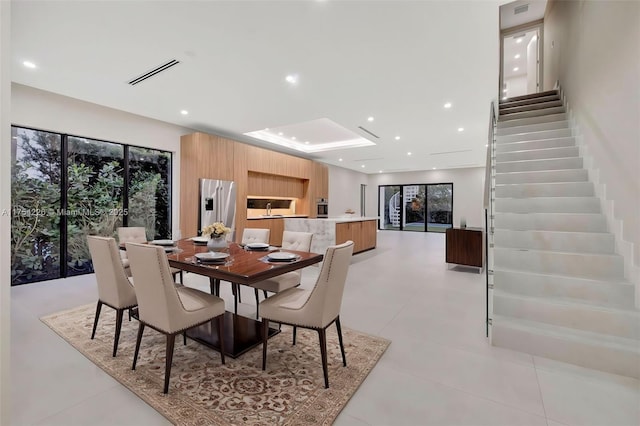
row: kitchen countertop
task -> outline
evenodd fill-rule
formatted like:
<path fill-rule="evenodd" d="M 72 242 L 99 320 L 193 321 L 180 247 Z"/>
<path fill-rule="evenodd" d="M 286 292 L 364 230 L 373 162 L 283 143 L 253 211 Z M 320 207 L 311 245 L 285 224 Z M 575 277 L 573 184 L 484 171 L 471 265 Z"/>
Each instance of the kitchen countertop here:
<path fill-rule="evenodd" d="M 270 219 L 274 219 L 291 218 L 308 218 L 308 216 L 306 215 L 274 215 L 272 216 L 263 216 L 247 217 L 247 220 Z"/>
<path fill-rule="evenodd" d="M 305 219 L 308 220 L 313 220 L 338 223 L 353 222 L 363 221 L 378 220 L 380 217 L 373 217 L 349 215 L 350 216 L 329 217 L 329 218 Z"/>

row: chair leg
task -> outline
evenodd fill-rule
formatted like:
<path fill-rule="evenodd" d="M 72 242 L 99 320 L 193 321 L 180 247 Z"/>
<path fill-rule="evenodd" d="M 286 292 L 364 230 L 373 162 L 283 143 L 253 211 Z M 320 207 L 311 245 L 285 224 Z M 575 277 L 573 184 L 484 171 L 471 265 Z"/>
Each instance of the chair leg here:
<path fill-rule="evenodd" d="M 180 282 L 183 286 L 184 284 L 183 272 L 181 269 L 180 274 Z"/>
<path fill-rule="evenodd" d="M 216 292 L 216 281 L 214 278 L 210 278 L 210 294 L 218 296 L 218 295 Z"/>
<path fill-rule="evenodd" d="M 218 338 L 220 345 L 220 350 L 221 362 L 224 366 L 225 362 L 224 345 L 224 313 L 217 317 L 218 331 Z"/>
<path fill-rule="evenodd" d="M 237 315 L 238 304 L 239 300 L 239 289 L 237 288 L 235 283 L 233 283 L 231 284 L 232 288 L 232 292 L 234 297 L 234 313 Z"/>
<path fill-rule="evenodd" d="M 236 286 L 236 292 L 239 304 L 240 303 L 242 303 L 240 287 L 241 286 L 237 284 L 233 284 Z"/>
<path fill-rule="evenodd" d="M 263 290 L 263 294 L 265 299 L 268 298 L 268 295 L 266 290 Z"/>
<path fill-rule="evenodd" d="M 99 316 L 101 311 L 102 303 L 100 300 L 98 300 L 96 308 L 96 310 L 93 328 L 91 336 L 91 339 L 94 339 L 95 334 L 98 322 Z"/>
<path fill-rule="evenodd" d="M 347 365 L 345 352 L 344 348 L 343 341 L 341 326 L 339 316 L 338 316 L 335 321 L 338 334 L 339 342 L 342 355 L 343 362 L 343 366 L 346 367 Z"/>
<path fill-rule="evenodd" d="M 255 293 L 256 305 L 256 320 L 259 319 L 259 293 L 257 288 L 254 288 Z"/>
<path fill-rule="evenodd" d="M 175 339 L 175 334 L 167 334 L 166 337 L 166 354 L 165 375 L 164 388 L 163 393 L 167 394 L 168 392 L 169 382 L 173 355 Z"/>
<path fill-rule="evenodd" d="M 323 368 L 324 378 L 325 384 L 325 388 L 329 388 L 328 371 L 327 361 L 326 338 L 326 329 L 318 329 L 319 338 Z"/>
<path fill-rule="evenodd" d="M 131 321 L 132 317 L 132 308 L 129 308 L 128 311 L 128 320 Z"/>
<path fill-rule="evenodd" d="M 297 327 L 298 326 L 293 326 L 293 343 L 292 343 L 295 347 L 296 343 Z"/>
<path fill-rule="evenodd" d="M 124 309 L 117 309 L 116 312 L 116 325 L 114 341 L 113 352 L 112 356 L 115 357 L 117 352 L 117 348 L 121 331 L 122 321 L 123 319 Z"/>
<path fill-rule="evenodd" d="M 262 329 L 263 349 L 262 370 L 266 370 L 267 348 L 268 335 L 269 327 L 269 320 L 263 317 L 262 322 Z"/>
<path fill-rule="evenodd" d="M 132 366 L 132 370 L 135 370 L 141 342 L 145 326 L 144 322 L 139 321 L 139 328 L 136 343 L 133 362 Z"/>
<path fill-rule="evenodd" d="M 183 335 L 183 342 L 186 347 L 187 343 L 187 340 L 186 331 L 182 333 Z"/>

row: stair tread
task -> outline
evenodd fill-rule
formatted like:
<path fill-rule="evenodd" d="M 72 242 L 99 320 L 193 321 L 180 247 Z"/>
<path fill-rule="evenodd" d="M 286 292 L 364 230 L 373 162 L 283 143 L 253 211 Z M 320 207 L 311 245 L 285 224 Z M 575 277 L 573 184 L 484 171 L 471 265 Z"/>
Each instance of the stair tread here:
<path fill-rule="evenodd" d="M 495 247 L 494 245 L 494 250 L 497 249 L 516 251 L 521 251 L 541 253 L 551 253 L 559 255 L 565 254 L 569 254 L 584 257 L 588 256 L 595 257 L 595 256 L 600 257 L 620 258 L 621 255 L 614 253 L 591 253 L 577 252 L 557 250 L 550 250 L 532 249 L 526 248 L 504 247 Z"/>
<path fill-rule="evenodd" d="M 569 181 L 555 181 L 553 182 L 533 182 L 511 183 L 496 183 L 495 186 L 504 186 L 502 187 L 511 186 L 533 185 L 544 186 L 552 185 L 569 184 L 592 184 L 588 181 L 579 182 Z M 501 198 L 510 198 L 508 197 L 498 197 Z M 539 196 L 535 198 L 540 198 Z M 553 198 L 558 198 L 557 196 Z"/>
<path fill-rule="evenodd" d="M 528 140 L 509 142 L 500 143 L 499 145 L 504 146 L 506 146 L 514 144 L 525 144 L 531 142 L 538 142 L 549 141 L 566 139 L 570 138 L 574 138 L 574 136 L 566 136 L 562 137 L 558 137 L 541 139 Z M 541 133 L 539 132 L 531 132 L 534 133 Z"/>
<path fill-rule="evenodd" d="M 629 286 L 634 287 L 634 284 L 627 281 L 620 280 L 614 279 L 609 280 L 589 278 L 589 277 L 560 274 L 556 273 L 552 274 L 523 270 L 501 267 L 494 267 L 494 272 L 498 271 L 510 273 L 516 273 L 532 275 L 544 277 L 559 277 L 563 279 L 567 279 L 584 281 L 592 283 L 609 283 L 624 286 Z"/>
<path fill-rule="evenodd" d="M 522 233 L 547 233 L 560 234 L 573 235 L 577 234 L 592 235 L 602 236 L 603 235 L 607 235 L 614 236 L 609 232 L 597 232 L 575 231 L 566 231 L 544 230 L 513 230 L 511 229 L 495 228 L 504 231 Z"/>
<path fill-rule="evenodd" d="M 520 126 L 516 126 L 497 129 L 500 130 L 507 129 L 512 130 L 517 129 L 523 127 L 536 126 L 540 126 L 549 125 L 552 123 L 561 123 L 565 122 L 567 123 L 567 127 L 565 128 L 569 128 L 569 125 L 568 120 L 560 120 L 556 121 L 553 121 L 542 123 L 527 124 Z M 537 131 L 538 132 L 543 131 L 558 130 L 563 129 L 561 128 L 559 129 L 549 129 Z M 536 133 L 535 131 L 533 132 L 522 132 L 522 134 L 531 133 Z M 508 121 L 512 121 L 510 120 L 505 120 Z M 504 136 L 502 135 L 497 135 L 500 136 Z M 514 134 L 509 134 L 512 135 Z"/>
<path fill-rule="evenodd" d="M 560 150 L 575 149 L 579 147 L 575 146 L 562 146 L 560 147 L 552 147 L 538 148 L 518 150 L 512 151 L 502 152 L 498 152 L 494 155 L 502 155 L 519 153 L 540 152 L 551 152 L 554 150 Z M 516 142 L 519 143 L 523 143 L 521 142 Z"/>
<path fill-rule="evenodd" d="M 537 162 L 544 161 L 561 160 L 565 159 L 582 158 L 579 156 L 570 156 L 568 157 L 560 157 L 548 158 L 538 159 L 520 160 L 498 161 L 495 162 L 495 164 L 520 163 L 530 162 L 537 161 Z"/>
<path fill-rule="evenodd" d="M 515 117 L 520 117 L 525 118 L 543 116 L 549 115 L 556 114 L 560 113 L 559 109 L 561 109 L 561 112 L 566 112 L 564 105 L 559 105 L 555 106 L 550 106 L 545 108 L 521 111 L 515 111 L 511 112 L 503 110 L 500 110 L 497 122 L 509 121 Z M 532 115 L 531 112 L 542 113 L 540 114 Z"/>
<path fill-rule="evenodd" d="M 508 327 L 531 331 L 554 336 L 569 340 L 582 340 L 597 346 L 607 346 L 621 350 L 630 351 L 640 354 L 640 342 L 635 339 L 627 338 L 565 327 L 534 321 L 494 314 L 492 320 Z"/>
<path fill-rule="evenodd" d="M 551 170 L 543 170 L 523 171 L 501 172 L 496 172 L 496 175 L 510 175 L 527 174 L 531 173 L 540 174 L 547 174 L 561 172 L 576 172 L 577 170 L 581 171 L 584 169 L 555 169 Z"/>
<path fill-rule="evenodd" d="M 507 98 L 499 101 L 499 104 L 502 104 L 515 101 L 535 99 L 542 97 L 548 96 L 559 95 L 558 91 L 554 89 L 555 90 L 551 90 L 540 92 L 517 96 Z"/>

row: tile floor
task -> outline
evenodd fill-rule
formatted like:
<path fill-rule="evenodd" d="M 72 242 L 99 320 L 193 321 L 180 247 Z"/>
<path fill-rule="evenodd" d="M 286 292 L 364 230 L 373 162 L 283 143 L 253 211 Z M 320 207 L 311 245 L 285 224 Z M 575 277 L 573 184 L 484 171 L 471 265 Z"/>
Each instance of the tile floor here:
<path fill-rule="evenodd" d="M 392 339 L 391 346 L 337 419 L 336 425 L 595 425 L 640 425 L 640 381 L 603 373 L 490 346 L 484 335 L 485 295 L 484 274 L 458 267 L 447 267 L 444 261 L 444 234 L 383 231 L 378 233 L 378 249 L 354 256 L 346 287 L 341 314 L 343 326 Z M 169 423 L 154 410 L 85 358 L 38 320 L 40 316 L 95 301 L 97 296 L 93 275 L 12 287 L 12 425 L 163 425 Z M 240 312 L 250 315 L 255 313 L 253 291 L 245 288 Z M 186 284 L 208 290 L 208 280 L 187 273 Z M 310 267 L 304 273 L 303 286 L 312 286 L 319 268 Z M 223 295 L 230 310 L 232 301 L 228 286 L 223 285 Z"/>

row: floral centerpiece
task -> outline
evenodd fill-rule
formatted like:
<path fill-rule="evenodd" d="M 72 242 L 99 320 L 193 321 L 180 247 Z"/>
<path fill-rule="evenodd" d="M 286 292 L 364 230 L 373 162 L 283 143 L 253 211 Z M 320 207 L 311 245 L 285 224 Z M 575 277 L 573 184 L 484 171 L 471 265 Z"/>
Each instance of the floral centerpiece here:
<path fill-rule="evenodd" d="M 222 251 L 227 248 L 227 244 L 224 236 L 232 231 L 221 222 L 216 222 L 212 224 L 207 226 L 202 229 L 202 235 L 211 237 L 210 238 L 207 244 L 207 246 L 210 251 Z"/>

